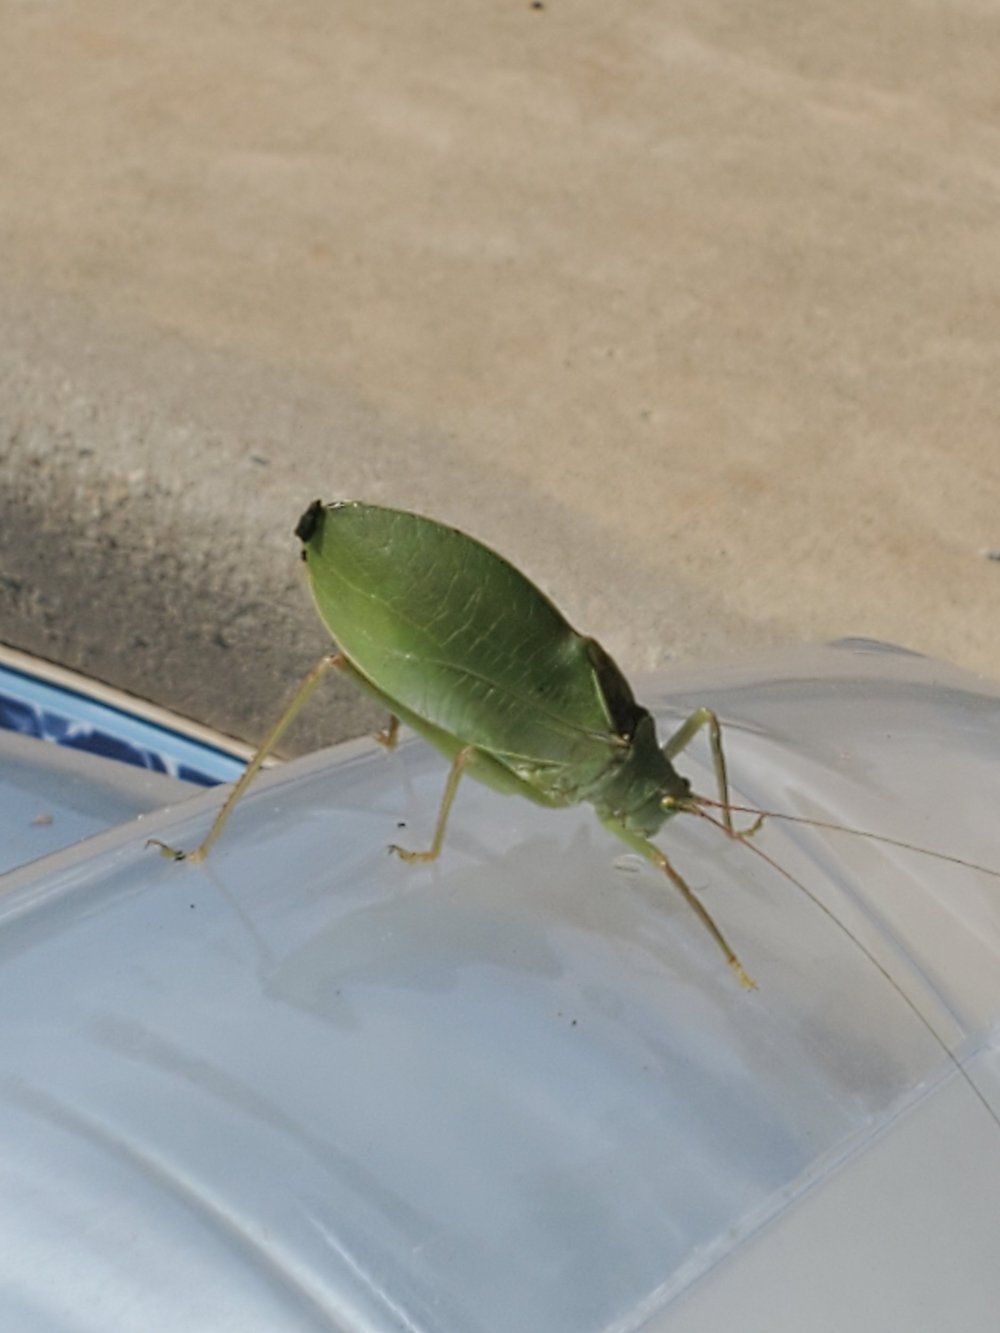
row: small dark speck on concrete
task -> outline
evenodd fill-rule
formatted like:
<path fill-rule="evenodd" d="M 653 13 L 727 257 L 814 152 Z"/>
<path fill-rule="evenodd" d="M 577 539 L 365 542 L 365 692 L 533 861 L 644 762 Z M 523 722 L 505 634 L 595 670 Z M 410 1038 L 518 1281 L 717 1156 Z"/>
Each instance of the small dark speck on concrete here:
<path fill-rule="evenodd" d="M 397 821 L 396 828 L 402 829 L 406 827 L 406 821 Z"/>
<path fill-rule="evenodd" d="M 544 0 L 531 0 L 531 8 L 535 10 L 543 10 L 545 7 Z"/>
<path fill-rule="evenodd" d="M 1000 548 L 984 548 L 981 553 L 984 558 L 991 561 L 1000 563 Z"/>

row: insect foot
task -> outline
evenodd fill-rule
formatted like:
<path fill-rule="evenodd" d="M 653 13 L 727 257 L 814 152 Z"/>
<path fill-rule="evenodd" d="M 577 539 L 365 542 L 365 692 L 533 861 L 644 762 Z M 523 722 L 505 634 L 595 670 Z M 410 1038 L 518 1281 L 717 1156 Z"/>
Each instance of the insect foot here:
<path fill-rule="evenodd" d="M 395 844 L 390 844 L 387 849 L 408 863 L 430 862 L 438 858 L 439 849 L 432 848 L 425 851 L 414 851 L 405 849 Z"/>
<path fill-rule="evenodd" d="M 188 855 L 183 849 L 176 849 L 157 839 L 148 839 L 144 845 L 148 848 L 154 846 L 158 848 L 161 856 L 166 859 L 176 861 L 180 861 L 188 859 Z"/>
<path fill-rule="evenodd" d="M 391 716 L 386 727 L 373 735 L 373 739 L 388 752 L 394 750 L 397 744 L 400 723 L 396 716 Z"/>

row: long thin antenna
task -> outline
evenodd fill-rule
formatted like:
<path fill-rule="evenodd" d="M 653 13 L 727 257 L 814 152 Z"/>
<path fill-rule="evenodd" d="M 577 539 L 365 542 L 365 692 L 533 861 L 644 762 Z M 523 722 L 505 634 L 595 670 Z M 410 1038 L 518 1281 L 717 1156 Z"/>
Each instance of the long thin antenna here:
<path fill-rule="evenodd" d="M 865 839 L 917 853 L 931 858 L 1000 879 L 1000 870 L 993 868 L 950 854 L 939 852 L 907 841 L 833 822 L 809 817 L 720 802 L 697 794 L 690 799 L 698 806 L 756 816 L 758 824 L 766 820 L 775 820 L 827 830 Z M 704 808 L 698 812 L 704 814 Z"/>
<path fill-rule="evenodd" d="M 717 807 L 720 803 L 699 796 L 695 798 L 697 804 L 687 808 L 693 813 L 706 820 L 731 840 L 743 845 L 804 894 L 853 944 L 869 960 L 926 1030 L 995 1123 L 1000 1127 L 1000 1117 L 930 1019 L 919 1007 L 899 982 L 873 952 L 822 900 L 814 891 L 748 838 L 748 834 L 742 834 L 727 827 L 722 820 L 715 818 L 700 806 L 705 805 Z M 768 817 L 768 813 L 747 807 L 729 805 L 730 811 Z M 791 816 L 792 822 L 812 822 Z M 819 825 L 839 829 L 838 825 Z M 946 860 L 958 860 L 958 858 L 942 857 Z M 899 843 L 906 848 L 910 844 Z"/>

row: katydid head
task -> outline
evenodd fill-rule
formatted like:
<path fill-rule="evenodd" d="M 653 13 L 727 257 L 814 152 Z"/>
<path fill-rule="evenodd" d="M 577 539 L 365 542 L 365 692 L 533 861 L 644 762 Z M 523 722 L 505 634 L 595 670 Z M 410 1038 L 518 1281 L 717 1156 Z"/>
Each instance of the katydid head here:
<path fill-rule="evenodd" d="M 662 783 L 654 786 L 650 783 L 646 792 L 630 803 L 627 809 L 620 809 L 619 815 L 629 829 L 648 838 L 656 837 L 665 823 L 677 813 L 696 810 L 695 802 L 697 798 L 691 791 L 688 780 L 675 773 L 671 773 L 668 787 Z M 637 797 L 641 794 L 641 784 L 636 783 Z"/>
<path fill-rule="evenodd" d="M 685 778 L 679 777 L 679 783 L 677 787 L 672 786 L 669 791 L 662 792 L 659 797 L 659 802 L 662 809 L 668 816 L 692 810 L 696 804 L 701 798 L 691 790 L 690 781 Z"/>
<path fill-rule="evenodd" d="M 665 791 L 661 791 L 658 796 L 658 801 L 662 823 L 680 813 L 698 813 L 703 798 L 693 791 L 689 780 L 677 775 L 677 783 Z"/>

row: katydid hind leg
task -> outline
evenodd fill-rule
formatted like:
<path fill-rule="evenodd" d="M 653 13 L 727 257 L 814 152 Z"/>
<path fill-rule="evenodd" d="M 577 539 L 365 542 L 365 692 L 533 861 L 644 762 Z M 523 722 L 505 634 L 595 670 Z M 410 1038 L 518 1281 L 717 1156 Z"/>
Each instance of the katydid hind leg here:
<path fill-rule="evenodd" d="M 434 835 L 430 848 L 424 851 L 411 851 L 394 844 L 390 844 L 390 850 L 407 862 L 429 862 L 437 859 L 443 845 L 448 819 L 463 772 L 468 765 L 475 757 L 477 752 L 471 745 L 458 750 L 453 759 L 439 809 Z"/>
<path fill-rule="evenodd" d="M 742 986 L 747 989 L 756 989 L 756 984 L 744 969 L 739 959 L 708 910 L 662 851 L 650 841 L 626 828 L 622 822 L 613 818 L 602 820 L 606 827 L 627 845 L 658 867 L 678 890 L 716 943 Z"/>
<path fill-rule="evenodd" d="M 169 846 L 152 838 L 147 844 L 159 847 L 161 855 L 176 860 L 202 861 L 222 831 L 235 806 L 242 797 L 268 755 L 276 747 L 282 736 L 306 704 L 321 681 L 330 669 L 348 669 L 345 657 L 338 653 L 325 656 L 310 670 L 250 761 L 216 816 L 206 836 L 198 847 L 190 853 Z"/>

